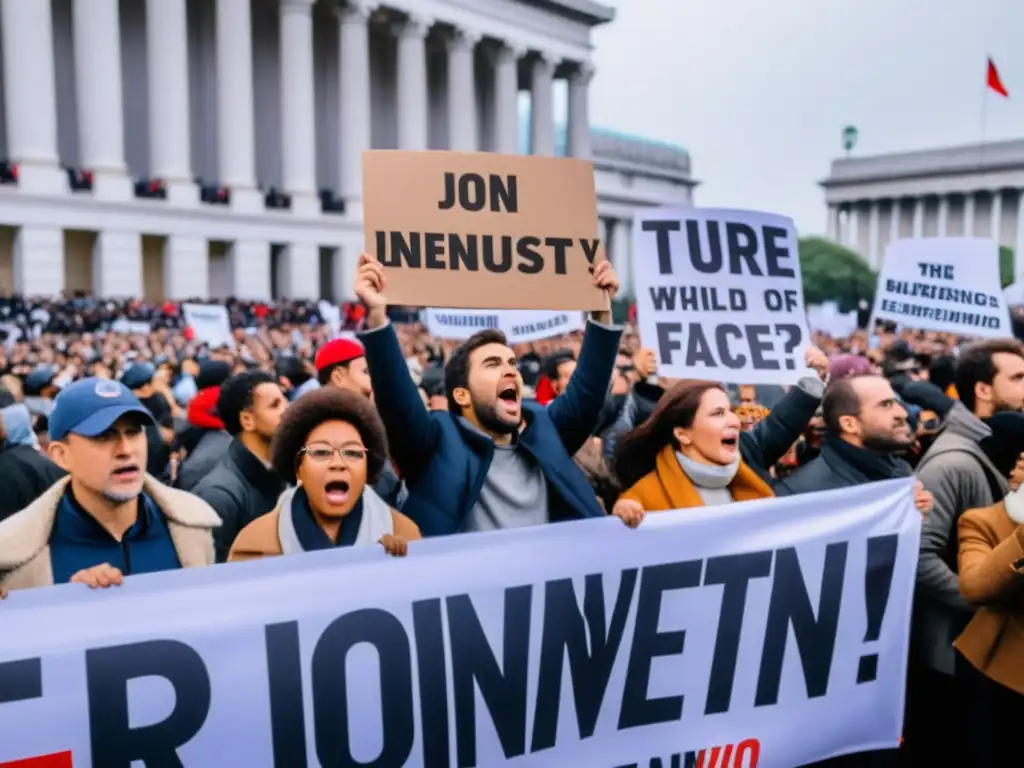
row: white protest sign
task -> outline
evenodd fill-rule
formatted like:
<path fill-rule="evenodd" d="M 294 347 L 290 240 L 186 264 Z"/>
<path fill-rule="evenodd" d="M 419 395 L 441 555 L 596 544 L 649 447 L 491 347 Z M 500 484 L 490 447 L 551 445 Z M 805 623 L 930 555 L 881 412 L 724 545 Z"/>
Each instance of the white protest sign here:
<path fill-rule="evenodd" d="M 80 584 L 14 593 L 0 607 L 0 762 L 65 751 L 76 768 L 137 764 L 269 768 L 292 766 L 587 766 L 707 765 L 706 756 L 727 749 L 738 756 L 729 766 L 787 768 L 841 754 L 896 746 L 901 731 L 910 619 L 921 519 L 912 502 L 913 480 L 907 479 L 803 496 L 649 514 L 637 531 L 609 518 L 413 542 L 405 559 L 389 558 L 380 547 L 347 548 L 202 569 L 129 577 L 123 587 L 92 591 Z"/>
<path fill-rule="evenodd" d="M 637 290 L 638 325 L 644 344 L 656 350 L 659 375 L 674 378 L 694 378 L 745 384 L 787 384 L 806 374 L 805 355 L 809 340 L 803 297 L 797 238 L 793 223 L 789 218 L 760 212 L 697 208 L 644 210 L 634 221 L 634 265 Z"/>
<path fill-rule="evenodd" d="M 429 333 L 438 338 L 463 341 L 481 330 L 490 329 L 499 330 L 506 334 L 510 344 L 521 343 L 540 340 L 584 329 L 585 324 L 583 313 L 567 311 L 441 309 L 432 308 L 423 311 L 422 319 Z"/>
<path fill-rule="evenodd" d="M 234 347 L 234 341 L 231 330 L 228 313 L 226 307 L 219 305 L 187 304 L 182 304 L 182 311 L 185 322 L 194 331 L 196 339 L 206 343 L 212 347 L 227 346 Z"/>
<path fill-rule="evenodd" d="M 1013 337 L 1007 303 L 1001 287 L 998 246 L 993 240 L 978 238 L 944 238 L 930 237 L 897 241 L 888 245 L 876 292 L 870 328 L 874 328 L 874 320 L 890 320 L 911 328 L 954 333 L 976 337 Z"/>

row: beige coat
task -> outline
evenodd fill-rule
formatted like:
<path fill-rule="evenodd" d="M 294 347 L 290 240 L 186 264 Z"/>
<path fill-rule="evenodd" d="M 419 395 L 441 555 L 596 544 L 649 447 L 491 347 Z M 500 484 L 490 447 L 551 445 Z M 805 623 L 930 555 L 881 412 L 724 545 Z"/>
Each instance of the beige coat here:
<path fill-rule="evenodd" d="M 958 524 L 959 544 L 958 577 L 961 594 L 969 602 L 980 607 L 964 631 L 955 641 L 955 646 L 968 661 L 987 677 L 1024 696 L 1024 574 L 1019 563 L 1024 556 L 1024 526 L 1017 525 L 1007 514 L 1004 501 L 992 506 L 968 511 L 961 516 Z"/>
<path fill-rule="evenodd" d="M 57 510 L 70 478 L 62 478 L 25 509 L 0 522 L 0 587 L 12 590 L 54 585 L 49 542 Z M 209 504 L 192 494 L 166 486 L 147 474 L 144 481 L 144 490 L 165 516 L 170 536 L 182 567 L 189 568 L 214 564 L 213 530 L 222 523 Z"/>

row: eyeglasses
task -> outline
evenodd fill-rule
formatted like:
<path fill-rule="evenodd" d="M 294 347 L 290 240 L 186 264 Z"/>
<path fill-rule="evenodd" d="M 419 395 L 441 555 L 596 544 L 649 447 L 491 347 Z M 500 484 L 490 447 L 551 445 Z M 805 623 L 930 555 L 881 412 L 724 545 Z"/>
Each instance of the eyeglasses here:
<path fill-rule="evenodd" d="M 335 447 L 325 442 L 321 443 L 317 442 L 303 447 L 299 452 L 299 458 L 304 455 L 316 463 L 328 463 L 336 452 L 345 464 L 355 464 L 365 459 L 369 452 L 365 447 L 348 445 L 340 447 Z"/>

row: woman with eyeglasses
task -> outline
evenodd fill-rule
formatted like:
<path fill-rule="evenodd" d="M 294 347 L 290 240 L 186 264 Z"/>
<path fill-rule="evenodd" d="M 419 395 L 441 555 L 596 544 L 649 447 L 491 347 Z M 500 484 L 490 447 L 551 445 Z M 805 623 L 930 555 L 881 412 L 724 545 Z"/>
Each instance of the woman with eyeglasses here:
<path fill-rule="evenodd" d="M 382 545 L 389 555 L 405 556 L 408 541 L 422 538 L 419 529 L 408 517 L 390 508 L 370 487 L 387 461 L 388 451 L 385 429 L 371 401 L 355 393 L 330 386 L 306 393 L 287 409 L 277 430 L 271 449 L 273 468 L 294 487 L 283 493 L 275 510 L 254 520 L 238 534 L 227 560 L 233 562 L 349 546 Z"/>

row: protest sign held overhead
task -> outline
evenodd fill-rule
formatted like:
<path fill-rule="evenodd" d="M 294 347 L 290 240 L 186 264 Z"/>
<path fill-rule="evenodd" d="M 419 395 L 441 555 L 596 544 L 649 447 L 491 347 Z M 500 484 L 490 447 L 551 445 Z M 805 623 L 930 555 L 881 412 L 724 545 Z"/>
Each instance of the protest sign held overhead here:
<path fill-rule="evenodd" d="M 635 531 L 610 518 L 424 540 L 410 545 L 408 558 L 393 560 L 375 548 L 342 548 L 231 566 L 132 577 L 111 593 L 95 595 L 79 584 L 12 594 L 0 614 L 0 761 L 71 751 L 75 766 L 182 765 L 291 767 L 295 766 L 584 766 L 723 765 L 711 756 L 727 750 L 739 757 L 727 766 L 797 766 L 838 754 L 896 746 L 902 724 L 904 683 L 921 518 L 913 505 L 912 478 L 813 495 L 653 514 Z M 349 585 L 325 596 L 324 584 Z"/>
<path fill-rule="evenodd" d="M 595 184 L 592 164 L 575 159 L 501 155 L 489 153 L 374 151 L 363 154 L 364 225 L 367 252 L 374 255 L 385 268 L 388 301 L 409 306 L 489 309 L 608 310 L 607 296 L 592 284 L 591 275 L 596 264 L 604 260 L 603 245 L 598 238 Z"/>
<path fill-rule="evenodd" d="M 581 312 L 565 311 L 513 310 L 476 310 L 431 308 L 423 312 L 423 321 L 430 335 L 443 339 L 463 341 L 481 330 L 501 330 L 506 336 L 510 344 L 523 343 L 545 339 L 583 329 L 585 322 Z"/>
<path fill-rule="evenodd" d="M 883 266 L 876 291 L 872 316 L 876 320 L 891 320 L 901 325 L 920 329 L 955 333 L 977 337 L 1013 337 L 1006 298 L 1001 288 L 998 245 L 993 240 L 978 238 L 946 238 L 931 237 L 896 241 L 887 247 Z"/>
<path fill-rule="evenodd" d="M 806 371 L 804 359 L 809 340 L 804 305 L 796 232 L 791 219 L 767 213 L 718 209 L 656 209 L 639 215 L 634 225 L 634 259 L 637 294 L 638 323 L 643 343 L 657 351 L 659 374 L 674 378 L 700 378 L 730 383 L 783 384 L 795 382 Z"/>

